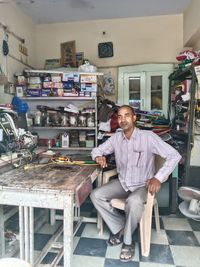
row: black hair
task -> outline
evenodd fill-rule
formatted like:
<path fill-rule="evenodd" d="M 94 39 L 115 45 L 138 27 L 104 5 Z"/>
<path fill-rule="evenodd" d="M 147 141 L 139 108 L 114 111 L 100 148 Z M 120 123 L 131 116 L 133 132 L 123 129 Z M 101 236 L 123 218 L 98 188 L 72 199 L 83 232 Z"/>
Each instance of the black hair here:
<path fill-rule="evenodd" d="M 127 109 L 131 110 L 132 114 L 135 115 L 135 113 L 134 108 L 128 105 L 123 105 L 119 107 L 118 111 L 118 113 L 120 109 L 125 108 L 129 108 Z"/>

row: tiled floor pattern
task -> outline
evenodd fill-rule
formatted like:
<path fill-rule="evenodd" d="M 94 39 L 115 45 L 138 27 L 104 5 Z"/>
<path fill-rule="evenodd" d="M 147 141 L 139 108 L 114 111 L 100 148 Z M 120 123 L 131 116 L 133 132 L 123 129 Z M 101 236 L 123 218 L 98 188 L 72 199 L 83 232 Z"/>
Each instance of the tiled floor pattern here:
<path fill-rule="evenodd" d="M 119 260 L 121 245 L 114 247 L 108 247 L 106 243 L 109 233 L 105 226 L 103 235 L 100 236 L 95 223 L 83 223 L 74 237 L 73 267 L 170 267 L 174 266 L 179 267 L 200 267 L 200 222 L 188 219 L 180 215 L 164 215 L 160 217 L 161 227 L 161 232 L 156 232 L 153 224 L 150 257 L 141 257 L 140 248 L 139 236 L 137 232 L 134 233 L 133 238 L 135 245 L 135 258 L 130 262 L 124 263 Z M 57 222 L 55 226 L 44 225 L 40 231 L 35 234 L 35 257 L 50 238 L 56 227 L 62 222 Z M 49 264 L 55 256 L 55 253 L 48 253 L 42 263 L 45 264 Z M 92 205 L 88 204 L 82 208 L 82 214 L 85 215 L 91 214 Z M 61 259 L 59 265 L 63 266 L 63 260 Z M 95 216 L 95 212 L 93 212 L 91 216 Z"/>

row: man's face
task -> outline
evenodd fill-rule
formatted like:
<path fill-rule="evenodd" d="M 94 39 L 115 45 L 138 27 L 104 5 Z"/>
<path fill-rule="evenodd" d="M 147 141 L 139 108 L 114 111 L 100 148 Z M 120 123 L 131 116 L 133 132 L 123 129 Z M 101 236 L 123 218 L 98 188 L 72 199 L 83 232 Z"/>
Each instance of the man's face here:
<path fill-rule="evenodd" d="M 136 115 L 134 115 L 131 109 L 124 107 L 125 108 L 120 108 L 118 112 L 118 122 L 120 127 L 125 131 L 129 130 L 134 129 L 135 125 L 136 117 Z"/>

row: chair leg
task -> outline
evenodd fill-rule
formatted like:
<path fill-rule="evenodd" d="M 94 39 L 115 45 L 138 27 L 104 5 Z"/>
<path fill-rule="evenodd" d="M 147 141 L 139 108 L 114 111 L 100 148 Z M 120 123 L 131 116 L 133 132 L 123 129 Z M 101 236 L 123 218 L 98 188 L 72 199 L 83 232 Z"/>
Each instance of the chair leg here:
<path fill-rule="evenodd" d="M 103 235 L 104 227 L 104 223 L 102 218 L 98 212 L 97 217 L 97 227 L 99 230 L 99 235 L 102 236 Z"/>
<path fill-rule="evenodd" d="M 150 252 L 151 231 L 152 221 L 152 213 L 154 197 L 149 194 L 147 199 L 147 203 L 145 206 L 145 207 L 140 223 L 140 236 L 141 248 L 141 252 L 142 256 L 148 257 Z"/>
<path fill-rule="evenodd" d="M 159 232 L 160 230 L 160 225 L 159 210 L 157 200 L 156 201 L 154 204 L 154 213 L 155 219 L 156 231 Z"/>

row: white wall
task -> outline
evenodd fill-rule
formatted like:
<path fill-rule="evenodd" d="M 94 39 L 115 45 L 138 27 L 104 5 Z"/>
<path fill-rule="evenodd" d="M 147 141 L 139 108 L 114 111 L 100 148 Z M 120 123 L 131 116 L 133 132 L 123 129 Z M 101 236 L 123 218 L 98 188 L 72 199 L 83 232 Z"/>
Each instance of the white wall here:
<path fill-rule="evenodd" d="M 176 62 L 176 56 L 183 47 L 183 15 L 174 15 L 170 16 L 164 16 L 122 19 L 87 21 L 66 23 L 62 23 L 41 25 L 37 25 L 36 36 L 37 68 L 44 68 L 45 59 L 59 58 L 61 57 L 60 48 L 61 43 L 74 40 L 76 41 L 76 52 L 84 52 L 85 58 L 89 59 L 91 63 L 97 66 L 99 70 L 105 73 L 111 72 L 115 82 L 115 94 L 109 97 L 111 100 L 116 101 L 118 88 L 117 87 L 117 68 L 121 66 L 150 63 L 172 63 Z M 109 41 L 113 42 L 114 50 L 114 56 L 109 58 L 98 58 L 98 43 Z M 105 35 L 103 35 L 103 31 L 105 31 Z"/>
<path fill-rule="evenodd" d="M 4 56 L 0 52 L 0 64 L 3 70 L 8 77 L 9 82 L 13 82 L 13 73 L 21 71 L 25 68 L 27 68 L 27 65 L 22 63 L 23 62 L 29 65 L 34 67 L 36 63 L 35 58 L 36 60 L 35 39 L 35 24 L 31 20 L 31 19 L 26 16 L 13 4 L 9 3 L 10 4 L 1 4 L 0 9 L 0 22 L 8 27 L 9 30 L 13 32 L 18 36 L 25 39 L 25 45 L 28 49 L 28 57 L 22 55 L 19 51 L 19 47 L 20 41 L 15 38 L 12 34 L 9 34 L 8 43 L 9 41 L 9 51 L 10 51 L 8 56 Z M 0 103 L 10 102 L 13 96 L 4 93 L 3 87 L 1 85 L 0 90 Z M 0 28 L 0 48 L 2 47 L 2 43 L 4 36 L 4 32 L 2 28 Z M 10 56 L 13 56 L 17 59 L 14 59 Z"/>
<path fill-rule="evenodd" d="M 183 15 L 184 19 L 183 22 L 184 42 L 184 46 L 188 46 L 192 47 L 196 50 L 200 48 L 199 43 L 198 45 L 200 38 L 200 14 L 199 16 L 200 8 L 200 1 L 198 0 L 193 0 L 188 8 L 184 13 Z"/>
<path fill-rule="evenodd" d="M 60 43 L 69 41 L 76 40 L 76 52 L 84 52 L 85 58 L 87 58 L 102 71 L 107 72 L 111 71 L 116 83 L 116 93 L 117 91 L 117 67 L 129 65 L 149 63 L 173 63 L 177 54 L 183 47 L 183 15 L 149 17 L 120 19 L 77 22 L 40 25 L 35 26 L 33 22 L 27 17 L 21 13 L 19 9 L 14 5 L 1 5 L 0 14 L 0 21 L 9 26 L 12 31 L 26 40 L 25 44 L 28 49 L 29 55 L 27 59 L 27 63 L 32 66 L 38 68 L 44 68 L 45 59 L 60 58 Z M 26 66 L 8 57 L 0 56 L 0 62 L 5 66 L 5 70 L 8 75 L 10 81 L 12 81 L 13 73 L 17 71 L 21 71 Z M 112 41 L 114 46 L 114 57 L 102 59 L 98 58 L 98 42 Z M 21 55 L 18 51 L 19 42 L 14 37 L 9 36 L 10 53 L 21 60 Z M 23 57 L 23 61 L 26 62 L 26 58 Z M 2 32 L 0 29 L 1 39 L 2 37 Z M 102 34 L 105 30 L 105 35 Z"/>
<path fill-rule="evenodd" d="M 36 43 L 37 59 L 37 68 L 43 68 L 44 66 L 45 59 L 56 58 L 60 58 L 60 43 L 75 40 L 76 42 L 76 52 L 84 52 L 85 58 L 88 58 L 91 62 L 99 67 L 106 67 L 147 63 L 170 63 L 175 61 L 175 57 L 182 47 L 183 45 L 183 19 L 182 15 L 174 15 L 172 16 L 164 16 L 122 19 L 104 20 L 65 23 L 38 25 L 36 32 L 37 39 Z M 114 57 L 103 59 L 98 58 L 98 51 L 97 47 L 99 42 L 104 42 L 106 41 L 112 41 L 114 45 Z M 105 31 L 105 36 L 101 33 Z"/>

